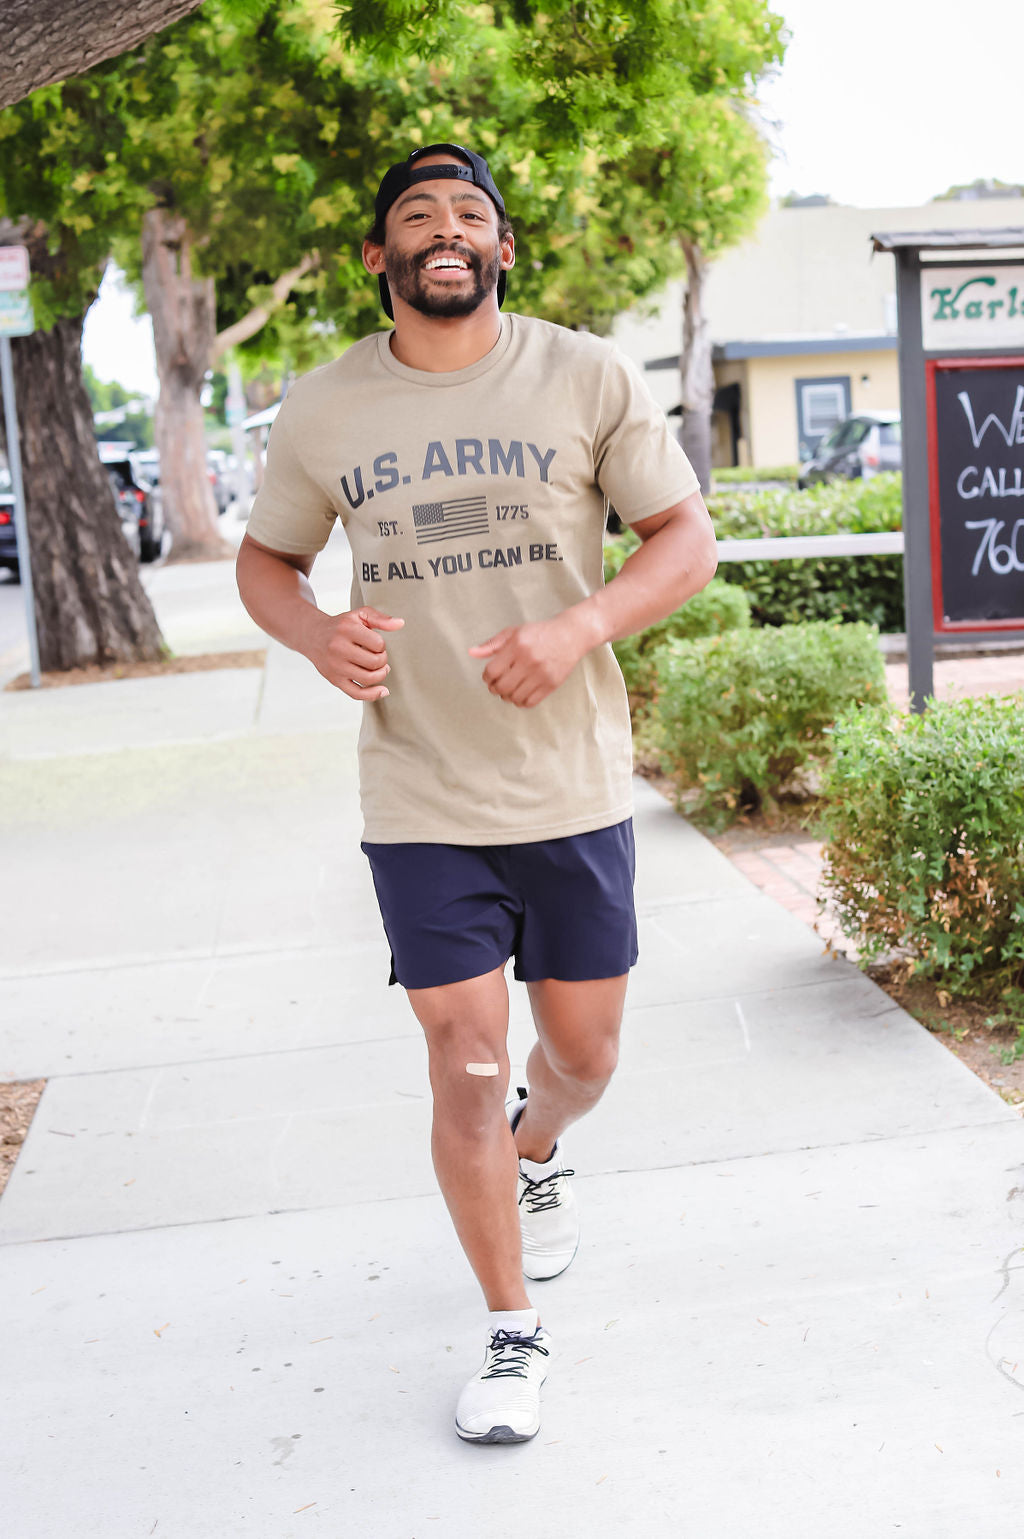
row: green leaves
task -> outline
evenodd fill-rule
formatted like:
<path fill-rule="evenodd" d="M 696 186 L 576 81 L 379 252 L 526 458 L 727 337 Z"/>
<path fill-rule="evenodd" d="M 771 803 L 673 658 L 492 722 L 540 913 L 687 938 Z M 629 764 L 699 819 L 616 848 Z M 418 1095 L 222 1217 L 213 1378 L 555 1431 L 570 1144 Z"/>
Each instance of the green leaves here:
<path fill-rule="evenodd" d="M 816 620 L 862 619 L 890 633 L 904 630 L 903 562 L 900 555 L 765 560 L 723 564 L 720 575 L 747 591 L 756 623 L 777 625 Z M 891 531 L 902 527 L 901 476 L 887 473 L 868 480 L 834 482 L 800 491 L 784 488 L 749 493 L 737 492 L 715 495 L 709 503 L 718 539 Z"/>
<path fill-rule="evenodd" d="M 856 702 L 886 704 L 884 670 L 874 628 L 861 624 L 838 626 L 819 623 L 750 630 L 737 629 L 703 640 L 669 641 L 653 653 L 656 672 L 656 708 L 665 772 L 683 789 L 698 788 L 695 811 L 713 826 L 730 822 L 742 811 L 770 805 L 784 793 L 798 790 L 809 773 L 818 772 L 829 757 L 828 731 L 844 709 Z"/>
<path fill-rule="evenodd" d="M 834 758 L 823 788 L 829 804 L 826 814 L 825 874 L 833 905 L 845 930 L 868 960 L 899 946 L 919 971 L 954 991 L 993 998 L 1024 983 L 1024 701 L 1020 696 L 931 703 L 923 715 L 890 719 L 855 709 L 839 720 L 833 738 Z"/>
<path fill-rule="evenodd" d="M 658 648 L 670 641 L 712 636 L 729 630 L 750 629 L 750 604 L 744 591 L 716 577 L 681 608 L 641 633 L 613 643 L 613 648 L 631 696 L 651 697 L 657 686 L 656 652 Z"/>
<path fill-rule="evenodd" d="M 315 247 L 323 256 L 317 275 L 245 349 L 254 362 L 292 348 L 301 325 L 345 339 L 381 325 L 379 306 L 358 258 L 378 179 L 386 165 L 431 140 L 475 143 L 488 155 L 515 223 L 519 261 L 510 281 L 510 306 L 570 325 L 606 330 L 614 316 L 682 271 L 679 237 L 695 238 L 710 253 L 744 233 L 764 197 L 764 150 L 747 110 L 758 76 L 781 55 L 780 22 L 761 0 L 547 0 L 461 6 L 454 0 L 357 0 L 337 8 L 330 0 L 208 0 L 201 9 L 134 51 L 0 113 L 0 204 L 10 214 L 45 220 L 63 260 L 45 298 L 46 314 L 84 306 L 94 290 L 96 272 L 111 251 L 138 277 L 138 231 L 144 211 L 158 202 L 186 214 L 197 264 L 218 280 L 218 325 L 238 320 L 252 285 L 266 285 Z"/>

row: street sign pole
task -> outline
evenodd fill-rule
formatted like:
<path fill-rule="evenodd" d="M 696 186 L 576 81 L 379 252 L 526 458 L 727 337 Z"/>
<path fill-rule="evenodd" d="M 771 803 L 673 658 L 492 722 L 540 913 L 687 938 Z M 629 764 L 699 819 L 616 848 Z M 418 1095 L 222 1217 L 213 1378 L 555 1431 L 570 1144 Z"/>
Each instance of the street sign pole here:
<path fill-rule="evenodd" d="M 931 553 L 928 515 L 929 495 L 925 383 L 921 312 L 921 260 L 917 249 L 896 251 L 900 394 L 903 450 L 904 546 L 904 579 L 909 701 L 912 712 L 922 714 L 934 692 L 934 647 L 931 596 Z"/>
<path fill-rule="evenodd" d="M 26 628 L 28 637 L 32 687 L 39 687 L 41 682 L 29 543 L 27 528 L 21 464 L 19 430 L 18 426 L 10 338 L 6 335 L 0 335 L 0 381 L 3 393 L 7 454 L 15 503 L 14 510 L 19 569 L 25 607 Z"/>

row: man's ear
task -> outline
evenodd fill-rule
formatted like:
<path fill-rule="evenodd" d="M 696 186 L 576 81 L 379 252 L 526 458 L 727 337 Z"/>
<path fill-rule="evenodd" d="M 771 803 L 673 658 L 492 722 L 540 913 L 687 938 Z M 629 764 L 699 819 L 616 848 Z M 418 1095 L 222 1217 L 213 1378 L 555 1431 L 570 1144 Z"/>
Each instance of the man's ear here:
<path fill-rule="evenodd" d="M 367 271 L 378 276 L 384 272 L 384 250 L 382 246 L 366 239 L 363 244 L 361 253 L 363 264 Z"/>
<path fill-rule="evenodd" d="M 501 264 L 503 270 L 510 270 L 515 264 L 515 248 L 514 235 L 510 233 L 507 237 L 500 242 Z"/>

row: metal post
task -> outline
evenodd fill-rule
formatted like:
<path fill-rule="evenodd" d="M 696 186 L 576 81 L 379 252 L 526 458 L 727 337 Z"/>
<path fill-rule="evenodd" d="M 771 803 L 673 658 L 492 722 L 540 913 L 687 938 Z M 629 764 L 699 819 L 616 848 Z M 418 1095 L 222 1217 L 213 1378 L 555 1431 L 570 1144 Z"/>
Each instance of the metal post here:
<path fill-rule="evenodd" d="M 41 684 L 38 641 L 35 616 L 34 597 L 20 455 L 20 444 L 15 395 L 10 338 L 3 334 L 0 338 L 0 379 L 3 393 L 8 459 L 15 502 L 15 523 L 20 579 L 24 596 L 26 627 L 29 647 L 31 680 L 33 688 Z"/>
<path fill-rule="evenodd" d="M 903 454 L 904 584 L 910 707 L 916 713 L 924 712 L 926 699 L 933 695 L 933 661 L 934 639 L 932 607 L 926 400 L 921 309 L 921 262 L 917 249 L 896 250 L 899 340 L 899 369 Z"/>

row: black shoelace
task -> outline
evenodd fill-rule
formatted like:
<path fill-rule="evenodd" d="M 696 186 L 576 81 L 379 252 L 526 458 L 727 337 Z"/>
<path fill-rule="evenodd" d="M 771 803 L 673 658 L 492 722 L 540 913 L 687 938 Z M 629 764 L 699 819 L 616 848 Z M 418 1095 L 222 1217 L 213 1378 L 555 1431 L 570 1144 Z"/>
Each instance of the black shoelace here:
<path fill-rule="evenodd" d="M 496 1354 L 494 1361 L 481 1378 L 513 1377 L 526 1378 L 529 1369 L 531 1352 L 539 1352 L 544 1355 L 549 1355 L 549 1351 L 536 1339 L 536 1335 L 527 1337 L 501 1329 L 492 1333 L 488 1351 Z"/>
<path fill-rule="evenodd" d="M 560 1198 L 557 1183 L 560 1178 L 575 1175 L 574 1170 L 559 1170 L 546 1177 L 535 1180 L 526 1175 L 520 1165 L 520 1178 L 526 1185 L 518 1200 L 521 1205 L 525 1198 L 528 1212 L 535 1213 L 553 1210 L 560 1206 Z"/>

